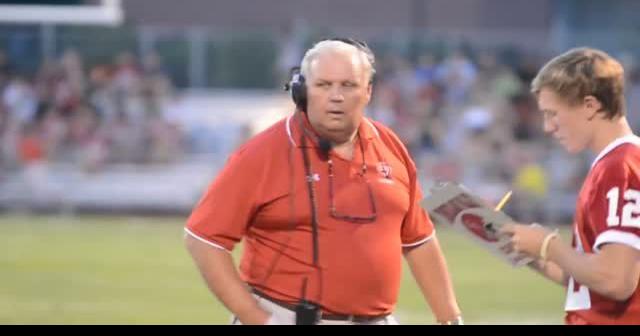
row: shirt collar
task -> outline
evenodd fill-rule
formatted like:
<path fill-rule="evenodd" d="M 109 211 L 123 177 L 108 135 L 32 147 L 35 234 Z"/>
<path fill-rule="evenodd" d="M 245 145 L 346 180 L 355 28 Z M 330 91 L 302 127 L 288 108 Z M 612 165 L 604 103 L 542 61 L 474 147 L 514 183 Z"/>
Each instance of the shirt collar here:
<path fill-rule="evenodd" d="M 616 139 L 610 143 L 600 152 L 592 163 L 591 168 L 593 168 L 597 162 L 609 153 L 619 146 L 628 143 L 634 144 L 640 147 L 640 138 L 634 134 L 630 134 Z"/>

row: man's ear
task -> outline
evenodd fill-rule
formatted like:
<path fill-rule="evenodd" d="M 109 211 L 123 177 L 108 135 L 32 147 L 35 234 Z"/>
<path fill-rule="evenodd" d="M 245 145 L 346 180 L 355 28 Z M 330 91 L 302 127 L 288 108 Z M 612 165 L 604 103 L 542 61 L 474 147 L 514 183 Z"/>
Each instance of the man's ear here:
<path fill-rule="evenodd" d="M 586 115 L 588 120 L 591 121 L 595 118 L 598 113 L 602 111 L 602 104 L 595 96 L 589 95 L 583 98 L 583 105 L 585 109 Z"/>
<path fill-rule="evenodd" d="M 367 88 L 367 104 L 369 104 L 371 100 L 372 95 L 373 85 L 370 83 Z"/>

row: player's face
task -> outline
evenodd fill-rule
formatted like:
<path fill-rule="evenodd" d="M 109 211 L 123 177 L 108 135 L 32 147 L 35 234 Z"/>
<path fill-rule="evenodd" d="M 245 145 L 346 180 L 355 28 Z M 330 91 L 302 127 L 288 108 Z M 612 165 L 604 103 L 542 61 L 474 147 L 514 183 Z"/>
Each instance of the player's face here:
<path fill-rule="evenodd" d="M 539 110 L 543 113 L 544 125 L 544 131 L 550 135 L 571 153 L 577 153 L 588 147 L 592 139 L 593 133 L 591 125 L 588 121 L 588 114 L 582 104 L 572 105 L 566 99 L 562 99 L 559 95 L 549 89 L 543 88 L 539 93 L 537 98 Z"/>
<path fill-rule="evenodd" d="M 342 143 L 348 141 L 358 127 L 364 113 L 365 108 L 371 97 L 371 86 L 369 82 L 368 66 L 365 60 L 361 57 L 360 52 L 354 49 L 353 51 L 328 51 L 320 54 L 311 62 L 307 81 L 308 113 L 309 121 L 316 131 L 322 136 L 336 143 Z"/>

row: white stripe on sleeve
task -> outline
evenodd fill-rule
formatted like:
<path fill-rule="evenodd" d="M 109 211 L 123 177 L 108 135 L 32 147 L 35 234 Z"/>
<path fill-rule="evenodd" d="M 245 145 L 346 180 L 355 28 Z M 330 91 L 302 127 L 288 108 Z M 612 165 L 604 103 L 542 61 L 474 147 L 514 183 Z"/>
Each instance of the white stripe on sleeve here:
<path fill-rule="evenodd" d="M 213 242 L 207 240 L 197 235 L 191 231 L 187 228 L 184 228 L 185 232 L 196 239 L 206 244 L 216 248 L 219 249 L 223 250 L 229 253 L 232 253 L 224 247 L 220 245 Z"/>

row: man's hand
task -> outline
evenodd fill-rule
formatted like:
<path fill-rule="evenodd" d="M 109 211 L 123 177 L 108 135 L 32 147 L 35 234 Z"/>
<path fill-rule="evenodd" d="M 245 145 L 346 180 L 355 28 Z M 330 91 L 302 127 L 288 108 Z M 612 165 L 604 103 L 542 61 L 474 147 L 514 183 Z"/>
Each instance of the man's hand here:
<path fill-rule="evenodd" d="M 535 258 L 539 258 L 542 244 L 545 238 L 552 232 L 537 224 L 527 225 L 516 223 L 505 223 L 499 231 L 499 235 L 505 235 L 510 236 L 510 243 L 507 247 L 507 253 L 513 251 L 517 253 L 523 253 Z"/>
<path fill-rule="evenodd" d="M 241 279 L 236 269 L 230 253 L 226 251 L 206 244 L 191 235 L 185 235 L 185 244 L 208 287 L 211 291 L 225 306 L 229 310 L 236 315 L 242 324 L 266 324 L 270 318 L 270 314 L 259 306 L 258 302 L 251 294 L 246 285 Z"/>
<path fill-rule="evenodd" d="M 249 313 L 243 313 L 242 316 L 238 315 L 238 317 L 243 324 L 252 325 L 264 325 L 283 324 L 276 320 L 275 316 L 271 314 L 260 308 L 258 308 Z"/>

